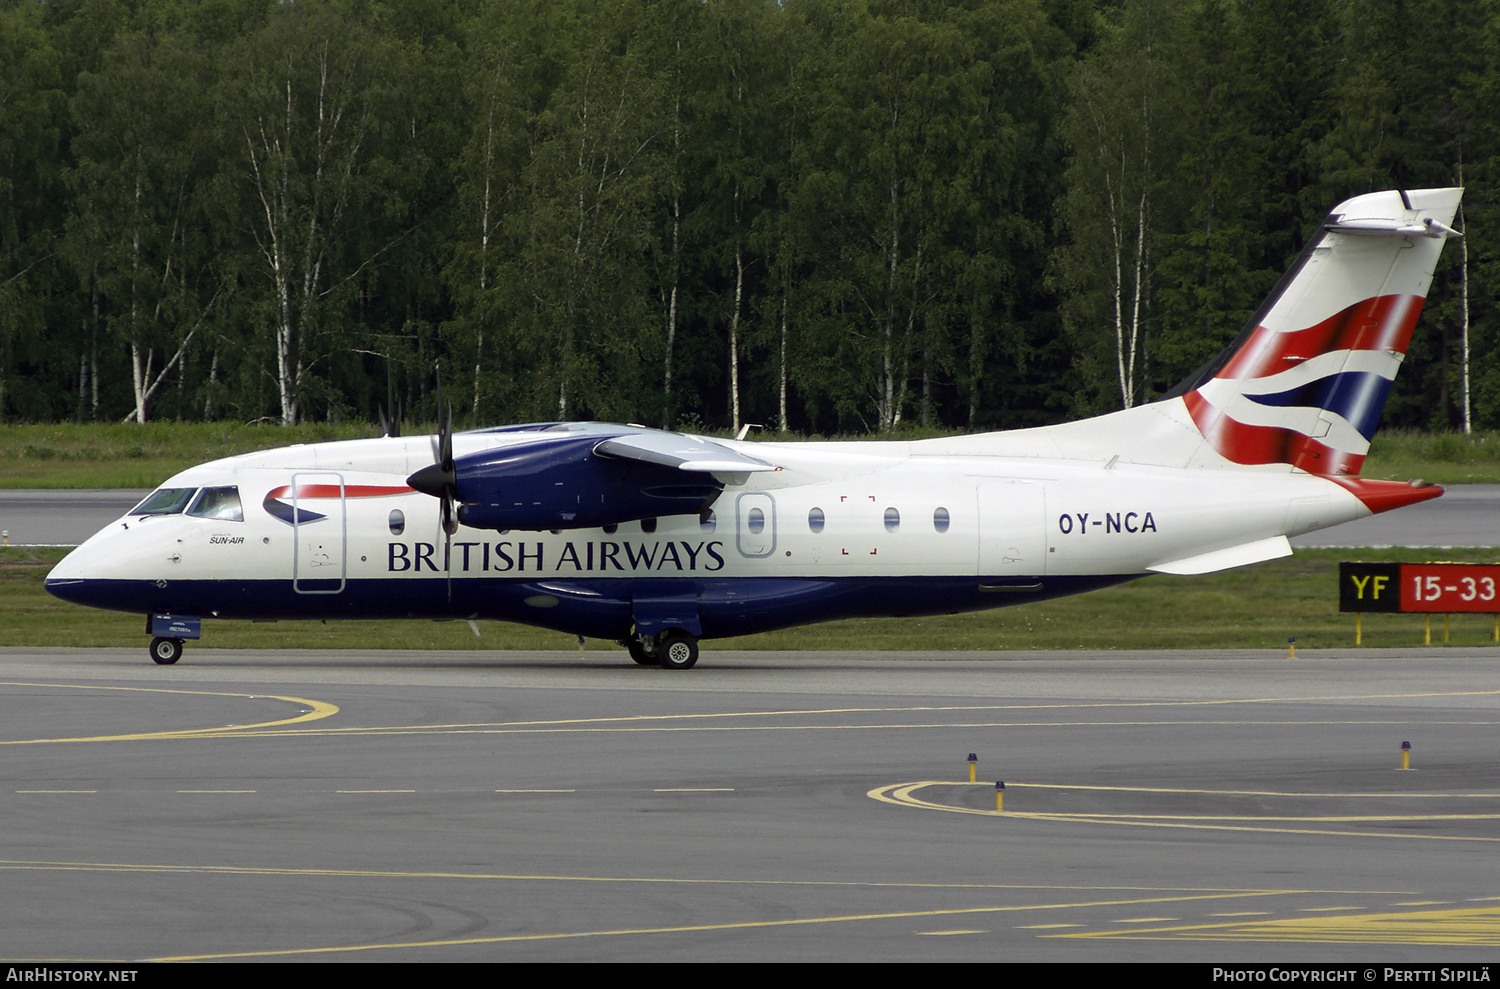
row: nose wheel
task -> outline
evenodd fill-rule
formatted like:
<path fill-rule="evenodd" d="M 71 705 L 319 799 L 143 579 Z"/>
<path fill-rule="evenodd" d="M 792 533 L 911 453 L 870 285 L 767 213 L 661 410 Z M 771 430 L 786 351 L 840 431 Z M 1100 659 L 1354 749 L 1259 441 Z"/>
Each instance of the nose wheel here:
<path fill-rule="evenodd" d="M 183 643 L 181 639 L 157 637 L 152 640 L 148 653 L 157 665 L 171 665 L 176 663 L 182 655 Z"/>

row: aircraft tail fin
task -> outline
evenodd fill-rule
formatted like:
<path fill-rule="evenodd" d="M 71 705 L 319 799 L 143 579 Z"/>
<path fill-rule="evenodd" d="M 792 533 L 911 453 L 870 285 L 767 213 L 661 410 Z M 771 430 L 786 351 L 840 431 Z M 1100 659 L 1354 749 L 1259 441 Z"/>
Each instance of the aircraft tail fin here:
<path fill-rule="evenodd" d="M 1461 188 L 1371 193 L 1345 201 L 1331 212 L 1294 265 L 1231 346 L 1164 397 L 1180 397 L 1203 439 L 1222 457 L 1237 464 L 1284 464 L 1319 475 L 1358 475 L 1393 381 L 1404 357 L 1445 239 L 1459 234 L 1450 227 L 1462 193 Z"/>

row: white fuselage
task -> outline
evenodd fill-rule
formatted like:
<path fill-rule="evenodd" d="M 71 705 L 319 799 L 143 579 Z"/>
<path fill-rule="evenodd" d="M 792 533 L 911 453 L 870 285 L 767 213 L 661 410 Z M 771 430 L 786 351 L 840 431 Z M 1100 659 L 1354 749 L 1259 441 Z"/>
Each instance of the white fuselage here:
<path fill-rule="evenodd" d="M 433 459 L 428 436 L 295 446 L 211 462 L 176 475 L 163 488 L 236 488 L 243 506 L 242 522 L 177 514 L 124 517 L 86 542 L 53 572 L 48 585 L 66 589 L 73 580 L 106 589 L 85 600 L 105 607 L 237 617 L 500 617 L 596 633 L 617 627 L 642 595 L 700 601 L 705 636 L 863 612 L 861 596 L 876 614 L 907 602 L 910 613 L 969 610 L 1055 596 L 1150 572 L 1198 572 L 1285 554 L 1285 536 L 1370 514 L 1356 497 L 1327 479 L 1283 470 L 1252 471 L 980 454 L 972 438 L 904 443 L 720 443 L 777 465 L 775 471 L 733 476 L 707 512 L 562 531 L 498 531 L 463 527 L 445 540 L 435 498 L 410 490 L 405 479 Z M 524 441 L 511 432 L 457 434 L 459 457 Z M 608 619 L 578 621 L 591 596 L 600 599 Z M 877 593 L 828 591 L 842 581 L 882 589 Z M 317 515 L 291 525 L 288 511 Z M 711 616 L 727 607 L 736 614 L 725 620 Z"/>

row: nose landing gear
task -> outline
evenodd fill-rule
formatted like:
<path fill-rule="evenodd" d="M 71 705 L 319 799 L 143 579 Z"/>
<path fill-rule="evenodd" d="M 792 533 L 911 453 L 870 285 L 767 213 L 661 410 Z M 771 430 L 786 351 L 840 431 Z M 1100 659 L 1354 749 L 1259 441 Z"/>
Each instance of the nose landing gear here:
<path fill-rule="evenodd" d="M 148 653 L 157 665 L 174 665 L 182 655 L 183 643 L 181 639 L 161 637 L 157 637 L 152 640 Z"/>
<path fill-rule="evenodd" d="M 200 617 L 162 612 L 148 615 L 146 619 L 146 632 L 154 636 L 148 651 L 151 658 L 157 665 L 171 665 L 176 663 L 182 655 L 184 639 L 198 640 L 201 636 L 201 621 Z"/>

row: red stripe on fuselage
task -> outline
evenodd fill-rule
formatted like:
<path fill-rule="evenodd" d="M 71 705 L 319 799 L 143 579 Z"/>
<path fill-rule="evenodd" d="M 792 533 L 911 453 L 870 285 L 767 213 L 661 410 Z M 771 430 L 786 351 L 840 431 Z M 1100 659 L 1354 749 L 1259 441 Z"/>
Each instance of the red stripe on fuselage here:
<path fill-rule="evenodd" d="M 342 486 L 334 484 L 305 484 L 297 486 L 294 496 L 292 485 L 284 485 L 271 491 L 267 497 L 277 499 L 293 496 L 298 500 L 320 498 L 339 498 L 342 491 L 343 498 L 379 497 L 411 493 L 414 489 L 408 486 L 352 485 Z"/>

